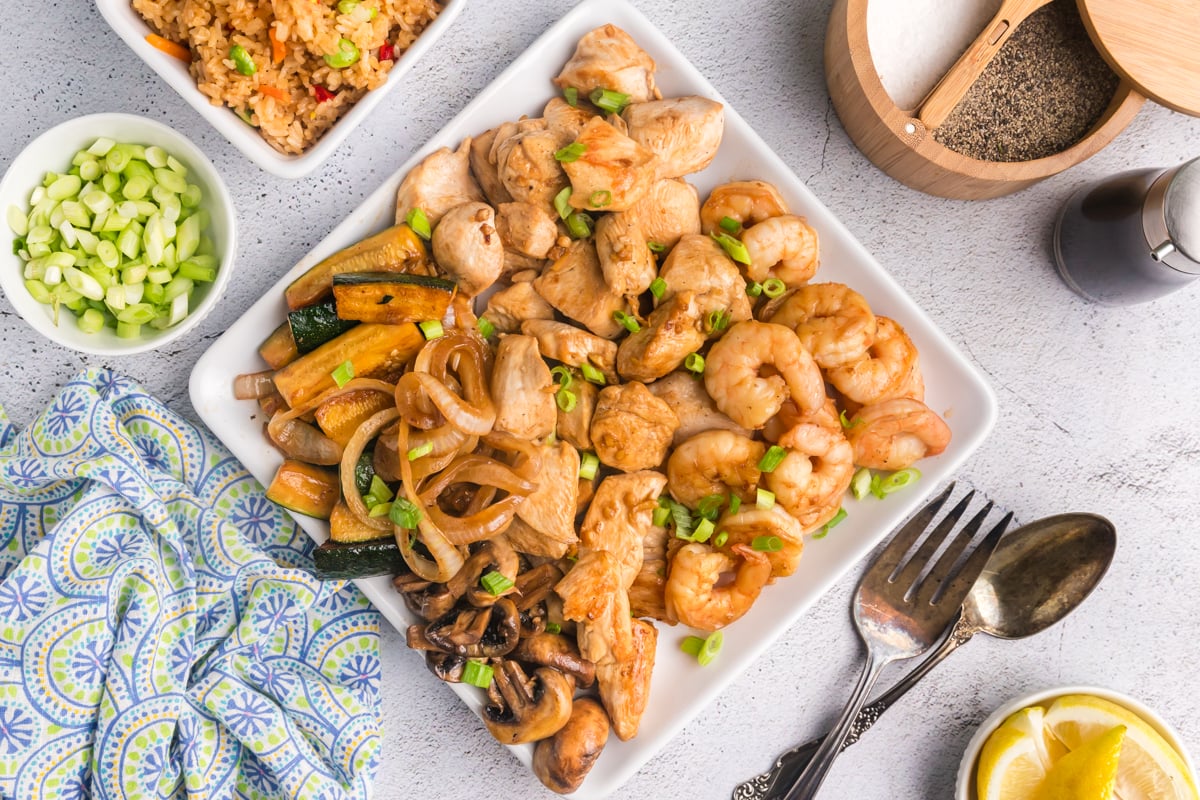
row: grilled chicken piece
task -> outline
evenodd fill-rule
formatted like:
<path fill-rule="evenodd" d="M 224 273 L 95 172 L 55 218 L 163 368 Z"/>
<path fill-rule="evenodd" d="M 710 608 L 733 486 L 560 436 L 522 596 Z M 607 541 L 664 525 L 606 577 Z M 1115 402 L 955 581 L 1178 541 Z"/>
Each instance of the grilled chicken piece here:
<path fill-rule="evenodd" d="M 653 624 L 637 618 L 631 622 L 632 654 L 628 659 L 621 660 L 606 658 L 596 662 L 596 675 L 600 696 L 612 722 L 613 729 L 622 741 L 628 741 L 636 736 L 648 700 L 651 680 L 656 654 L 657 630 Z"/>
<path fill-rule="evenodd" d="M 632 102 L 643 102 L 660 97 L 654 81 L 655 61 L 624 31 L 610 23 L 589 32 L 580 39 L 572 56 L 554 82 L 560 88 L 575 87 L 583 97 L 598 88 L 612 90 L 629 95 Z"/>
<path fill-rule="evenodd" d="M 674 435 L 673 445 L 677 446 L 701 432 L 712 430 L 727 430 L 750 438 L 753 431 L 743 428 L 717 409 L 716 404 L 708 394 L 702 381 L 689 375 L 676 372 L 647 385 L 647 389 L 669 405 L 679 418 L 680 424 Z"/>
<path fill-rule="evenodd" d="M 612 291 L 605 282 L 595 247 L 589 240 L 577 240 L 572 242 L 567 251 L 534 281 L 535 288 L 548 302 L 567 317 L 580 323 L 600 337 L 614 339 L 626 329 L 612 317 L 615 311 L 629 312 L 629 306 L 624 297 Z"/>
<path fill-rule="evenodd" d="M 536 339 L 521 335 L 503 336 L 497 348 L 490 385 L 493 401 L 497 410 L 495 430 L 512 434 L 525 439 L 540 439 L 549 435 L 554 431 L 557 407 L 553 396 L 555 389 L 550 371 L 538 352 Z"/>
<path fill-rule="evenodd" d="M 562 133 L 572 141 L 576 138 L 590 119 L 596 115 L 580 105 L 572 106 L 561 97 L 555 96 L 548 102 L 543 112 L 543 117 L 549 130 Z"/>
<path fill-rule="evenodd" d="M 616 383 L 618 379 L 615 366 L 618 348 L 615 342 L 594 335 L 568 324 L 545 319 L 535 319 L 522 324 L 521 333 L 536 337 L 542 357 L 559 361 L 570 366 L 579 367 L 588 363 L 600 370 L 609 382 Z"/>
<path fill-rule="evenodd" d="M 469 157 L 472 139 L 466 138 L 456 152 L 444 147 L 428 156 L 405 176 L 397 192 L 395 220 L 397 224 L 405 222 L 408 214 L 413 208 L 420 208 L 434 227 L 449 210 L 466 203 L 485 200 L 482 190 L 471 175 Z"/>
<path fill-rule="evenodd" d="M 492 285 L 500 275 L 504 265 L 503 246 L 497 231 L 492 207 L 482 202 L 473 202 L 455 207 L 444 215 L 433 230 L 432 243 L 434 258 L 440 269 L 458 284 L 459 291 L 471 297 L 477 295 Z"/>
<path fill-rule="evenodd" d="M 570 141 L 568 134 L 543 129 L 514 134 L 501 142 L 498 137 L 494 151 L 500 180 L 514 201 L 527 203 L 544 208 L 549 212 L 553 209 L 553 199 L 569 182 L 561 164 L 553 155 Z"/>
<path fill-rule="evenodd" d="M 596 663 L 604 659 L 624 660 L 631 657 L 634 650 L 627 594 L 621 583 L 620 563 L 609 551 L 593 550 L 580 556 L 565 577 L 556 584 L 555 591 L 562 599 L 564 618 L 577 622 L 577 635 L 581 656 Z"/>
<path fill-rule="evenodd" d="M 482 316 L 492 322 L 498 332 L 505 333 L 518 332 L 525 321 L 535 319 L 551 320 L 554 316 L 554 309 L 537 292 L 530 281 L 520 281 L 496 292 L 488 300 L 486 310 Z"/>
<path fill-rule="evenodd" d="M 629 589 L 641 568 L 643 559 L 642 542 L 652 525 L 652 515 L 668 481 L 662 473 L 650 470 L 643 470 L 629 474 L 608 476 L 601 481 L 580 529 L 579 537 L 581 554 L 594 550 L 607 550 L 619 560 L 622 589 Z"/>
<path fill-rule="evenodd" d="M 636 617 L 646 617 L 666 621 L 667 616 L 664 593 L 668 566 L 667 555 L 667 547 L 670 534 L 667 528 L 651 524 L 643 537 L 641 546 L 642 564 L 640 569 L 628 591 L 631 614 Z"/>
<path fill-rule="evenodd" d="M 723 135 L 723 105 L 697 95 L 630 104 L 621 115 L 627 124 L 630 137 L 658 155 L 658 177 L 663 178 L 675 178 L 704 170 L 715 156 Z"/>
<path fill-rule="evenodd" d="M 636 217 L 648 242 L 653 242 L 668 250 L 674 247 L 684 235 L 701 234 L 700 205 L 698 192 L 695 187 L 682 180 L 668 179 L 656 181 L 634 207 L 623 214 Z"/>
<path fill-rule="evenodd" d="M 577 209 L 613 212 L 626 210 L 639 200 L 647 191 L 656 178 L 657 160 L 653 152 L 622 133 L 611 124 L 598 116 L 588 122 L 573 143 L 582 146 L 583 150 L 576 160 L 563 162 L 562 166 L 570 180 L 573 191 L 570 197 L 570 204 Z"/>
<path fill-rule="evenodd" d="M 633 382 L 622 385 L 605 387 L 600 393 L 597 407 L 592 420 L 590 433 L 597 456 L 602 463 L 625 472 L 635 472 L 656 467 L 664 461 L 679 421 L 670 406 L 650 393 L 642 383 Z"/>
<path fill-rule="evenodd" d="M 628 212 L 602 215 L 595 225 L 595 244 L 605 280 L 614 293 L 629 296 L 636 296 L 646 291 L 657 275 L 657 267 L 653 254 L 647 245 L 648 239 L 636 215 Z"/>
<path fill-rule="evenodd" d="M 543 207 L 525 203 L 510 202 L 501 204 L 496 208 L 496 225 L 505 248 L 535 259 L 545 259 L 558 238 L 557 217 Z"/>
<path fill-rule="evenodd" d="M 640 330 L 622 341 L 618 349 L 617 370 L 626 380 L 653 381 L 672 372 L 681 366 L 688 355 L 700 349 L 707 338 L 695 292 L 688 290 L 677 293 L 651 313 L 647 321 Z"/>
<path fill-rule="evenodd" d="M 544 445 L 541 449 L 541 465 L 535 478 L 539 487 L 518 506 L 516 516 L 527 524 L 529 529 L 543 540 L 539 551 L 531 551 L 513 539 L 513 531 L 509 529 L 507 536 L 516 549 L 521 552 L 561 557 L 577 539 L 574 524 L 574 511 L 577 501 L 580 458 L 578 451 L 568 443 L 560 441 L 555 445 Z"/>
<path fill-rule="evenodd" d="M 563 440 L 581 450 L 591 450 L 590 426 L 598 400 L 600 388 L 587 380 L 574 382 L 570 390 L 576 396 L 576 403 L 570 412 L 558 408 L 557 435 Z M 582 499 L 583 504 L 591 500 L 590 489 L 587 497 Z M 580 483 L 591 487 L 591 483 L 581 479 Z"/>
<path fill-rule="evenodd" d="M 482 190 L 488 202 L 497 207 L 503 203 L 511 202 L 512 198 L 500 179 L 497 164 L 491 156 L 499 128 L 493 128 L 473 138 L 469 153 L 469 162 L 471 171 Z"/>
<path fill-rule="evenodd" d="M 696 301 L 702 320 L 713 310 L 729 311 L 731 324 L 750 319 L 753 313 L 745 288 L 746 283 L 736 265 L 718 244 L 709 237 L 701 235 L 687 235 L 682 237 L 667 257 L 660 272 L 660 276 L 668 286 L 659 303 L 667 302 L 676 292 L 691 290 L 697 293 Z"/>

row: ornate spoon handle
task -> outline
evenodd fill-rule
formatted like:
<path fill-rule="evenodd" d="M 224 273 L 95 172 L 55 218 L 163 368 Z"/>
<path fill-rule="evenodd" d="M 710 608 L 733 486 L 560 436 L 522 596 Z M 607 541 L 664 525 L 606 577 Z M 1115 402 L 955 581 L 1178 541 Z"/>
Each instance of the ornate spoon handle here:
<path fill-rule="evenodd" d="M 916 667 L 876 700 L 863 708 L 854 721 L 842 749 L 854 744 L 886 711 L 943 660 L 973 636 L 976 630 L 960 617 L 954 628 L 941 645 Z M 771 769 L 736 786 L 732 794 L 732 800 L 778 800 L 784 797 L 805 769 L 824 740 L 822 736 L 799 745 L 781 754 Z"/>

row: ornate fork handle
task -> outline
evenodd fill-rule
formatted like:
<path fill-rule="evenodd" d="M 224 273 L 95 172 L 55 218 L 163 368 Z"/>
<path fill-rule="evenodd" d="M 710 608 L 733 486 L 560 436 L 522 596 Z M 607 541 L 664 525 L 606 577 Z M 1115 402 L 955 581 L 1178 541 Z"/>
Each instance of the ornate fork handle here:
<path fill-rule="evenodd" d="M 960 617 L 950 634 L 920 665 L 906 675 L 878 699 L 864 707 L 854 721 L 842 749 L 854 744 L 885 712 L 938 664 L 973 636 L 976 631 Z M 771 769 L 735 787 L 732 800 L 776 800 L 783 798 L 807 766 L 825 738 L 818 737 L 782 753 Z"/>

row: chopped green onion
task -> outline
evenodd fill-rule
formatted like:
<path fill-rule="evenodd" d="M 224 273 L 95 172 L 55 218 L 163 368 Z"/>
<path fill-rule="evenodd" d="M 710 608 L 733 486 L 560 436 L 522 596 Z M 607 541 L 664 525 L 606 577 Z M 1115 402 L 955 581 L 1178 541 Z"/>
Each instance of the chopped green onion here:
<path fill-rule="evenodd" d="M 697 504 L 696 511 L 700 516 L 708 520 L 715 521 L 719 518 L 721 509 L 725 505 L 726 497 L 724 494 L 711 494 L 701 499 Z"/>
<path fill-rule="evenodd" d="M 813 535 L 812 539 L 822 539 L 828 534 L 830 530 L 842 522 L 848 515 L 844 508 L 839 508 L 838 512 L 825 524 L 819 532 Z"/>
<path fill-rule="evenodd" d="M 102 329 L 105 323 L 105 317 L 103 313 L 95 309 L 87 308 L 77 319 L 77 323 L 79 328 L 86 333 L 95 333 Z"/>
<path fill-rule="evenodd" d="M 847 417 L 847 412 L 843 409 L 839 415 L 840 422 L 844 430 L 849 430 L 862 424 L 864 424 L 862 420 L 858 419 L 851 419 Z"/>
<path fill-rule="evenodd" d="M 753 538 L 751 545 L 753 550 L 761 552 L 779 552 L 782 548 L 782 541 L 779 536 L 758 536 Z"/>
<path fill-rule="evenodd" d="M 355 43 L 351 40 L 343 37 L 339 39 L 337 44 L 338 48 L 337 52 L 333 54 L 327 54 L 323 56 L 324 61 L 331 67 L 337 69 L 342 69 L 350 66 L 358 62 L 361 54 L 359 49 Z"/>
<path fill-rule="evenodd" d="M 556 403 L 559 409 L 565 413 L 571 413 L 577 405 L 577 398 L 575 394 L 566 389 L 559 389 L 555 395 Z"/>
<path fill-rule="evenodd" d="M 693 657 L 698 656 L 704 645 L 704 638 L 692 635 L 687 637 L 681 642 L 680 649 L 685 653 Z"/>
<path fill-rule="evenodd" d="M 720 548 L 724 546 L 728 540 L 728 533 L 725 531 L 719 531 L 713 539 L 713 547 Z"/>
<path fill-rule="evenodd" d="M 612 318 L 631 333 L 636 333 L 640 331 L 641 327 L 636 318 L 622 311 L 618 310 L 612 313 Z"/>
<path fill-rule="evenodd" d="M 394 494 L 384 481 L 377 475 L 372 475 L 369 491 L 371 497 L 375 498 L 376 502 L 385 502 L 391 500 L 394 496 Z"/>
<path fill-rule="evenodd" d="M 480 578 L 480 582 L 484 589 L 494 596 L 497 596 L 515 587 L 514 581 L 498 571 L 494 570 L 485 574 Z"/>
<path fill-rule="evenodd" d="M 558 162 L 569 163 L 577 161 L 587 150 L 586 144 L 579 142 L 574 142 L 554 152 L 554 157 Z"/>
<path fill-rule="evenodd" d="M 599 465 L 599 459 L 594 453 L 586 452 L 582 454 L 578 476 L 586 480 L 591 480 L 595 478 Z"/>
<path fill-rule="evenodd" d="M 568 201 L 571 196 L 573 191 L 572 186 L 567 186 L 555 195 L 553 204 L 561 219 L 566 220 L 570 217 L 574 210 Z"/>
<path fill-rule="evenodd" d="M 786 291 L 786 287 L 782 280 L 775 278 L 770 278 L 763 282 L 763 293 L 769 298 L 775 298 L 780 296 Z"/>
<path fill-rule="evenodd" d="M 573 383 L 573 376 L 570 370 L 564 366 L 556 366 L 550 370 L 553 381 L 558 384 L 561 390 L 570 388 Z"/>
<path fill-rule="evenodd" d="M 418 326 L 427 341 L 439 338 L 444 335 L 444 329 L 441 320 L 426 320 L 421 322 Z"/>
<path fill-rule="evenodd" d="M 776 499 L 774 493 L 768 490 L 759 487 L 756 491 L 756 507 L 763 510 L 768 510 L 774 507 Z"/>
<path fill-rule="evenodd" d="M 406 222 L 409 226 L 417 235 L 426 240 L 431 239 L 431 228 L 430 223 L 423 209 L 419 208 L 413 208 L 406 214 Z"/>
<path fill-rule="evenodd" d="M 729 510 L 730 514 L 736 514 L 739 512 L 742 501 L 739 496 L 731 492 L 729 496 Z"/>
<path fill-rule="evenodd" d="M 761 283 L 757 282 L 752 282 L 746 286 L 746 293 L 751 297 L 757 298 L 763 294 L 763 287 Z"/>
<path fill-rule="evenodd" d="M 741 228 L 741 224 L 739 221 L 728 216 L 723 216 L 719 223 L 720 228 L 731 234 L 736 234 Z"/>
<path fill-rule="evenodd" d="M 766 473 L 771 473 L 779 466 L 787 455 L 787 450 L 777 445 L 772 445 L 766 452 L 760 460 L 757 465 L 760 471 Z"/>
<path fill-rule="evenodd" d="M 434 446 L 433 441 L 428 441 L 419 446 L 409 449 L 407 453 L 407 459 L 410 461 L 414 461 L 433 452 Z"/>
<path fill-rule="evenodd" d="M 705 638 L 694 636 L 687 636 L 680 645 L 682 651 L 696 658 L 700 666 L 706 666 L 714 660 L 721 650 L 723 645 L 723 631 L 715 631 Z"/>
<path fill-rule="evenodd" d="M 654 253 L 658 254 L 664 252 L 666 249 L 665 245 L 657 242 L 649 241 L 651 242 L 647 242 L 647 247 Z"/>
<path fill-rule="evenodd" d="M 661 299 L 667 290 L 667 283 L 661 278 L 656 278 L 650 283 L 649 290 L 656 299 Z"/>
<path fill-rule="evenodd" d="M 348 360 L 341 364 L 331 373 L 331 377 L 339 388 L 343 387 L 347 383 L 356 376 L 352 361 Z"/>
<path fill-rule="evenodd" d="M 692 541 L 704 543 L 707 542 L 714 532 L 715 526 L 713 520 L 703 518 L 696 526 L 692 535 Z"/>
<path fill-rule="evenodd" d="M 393 503 L 389 515 L 390 520 L 399 527 L 407 529 L 416 529 L 423 516 L 421 509 L 405 497 L 397 497 Z"/>
<path fill-rule="evenodd" d="M 722 309 L 714 309 L 708 313 L 706 320 L 706 327 L 709 333 L 718 333 L 726 329 L 730 322 L 731 314 L 728 310 Z"/>
<path fill-rule="evenodd" d="M 630 95 L 619 92 L 598 87 L 589 94 L 590 101 L 599 108 L 611 114 L 620 114 L 629 103 Z"/>
<path fill-rule="evenodd" d="M 492 683 L 494 672 L 493 668 L 489 665 L 480 661 L 472 660 L 468 660 L 463 670 L 462 677 L 463 682 L 481 689 L 487 689 Z"/>
<path fill-rule="evenodd" d="M 749 265 L 751 262 L 748 250 L 742 242 L 725 233 L 718 234 L 714 231 L 711 236 L 733 260 L 740 263 Z"/>
<path fill-rule="evenodd" d="M 342 14 L 347 15 L 352 13 L 360 4 L 361 0 L 340 0 L 337 5 L 338 11 Z"/>
<path fill-rule="evenodd" d="M 679 538 L 683 539 L 690 540 L 695 525 L 695 521 L 689 509 L 684 505 L 679 503 L 671 502 L 670 508 L 672 519 L 676 529 L 675 535 Z"/>
<path fill-rule="evenodd" d="M 563 92 L 566 102 L 572 107 L 577 107 L 578 101 L 578 89 L 575 87 L 566 87 Z"/>
<path fill-rule="evenodd" d="M 705 359 L 700 353 L 691 353 L 685 357 L 684 362 L 685 368 L 697 376 L 703 374 L 705 367 Z"/>
<path fill-rule="evenodd" d="M 909 468 L 900 470 L 878 480 L 878 496 L 881 498 L 889 494 L 893 493 L 918 480 L 921 476 L 920 471 L 915 468 Z"/>
<path fill-rule="evenodd" d="M 588 362 L 584 362 L 579 366 L 583 377 L 587 381 L 599 385 L 606 385 L 606 379 L 604 373 Z"/>
<path fill-rule="evenodd" d="M 592 234 L 592 218 L 584 212 L 574 211 L 566 218 L 565 222 L 571 237 L 577 239 L 581 239 L 586 238 Z"/>
<path fill-rule="evenodd" d="M 850 489 L 853 497 L 858 500 L 862 499 L 870 492 L 873 480 L 871 470 L 864 467 L 857 470 L 852 477 L 850 484 Z"/>
<path fill-rule="evenodd" d="M 482 337 L 486 339 L 490 338 L 495 332 L 495 326 L 491 321 L 482 317 L 477 320 L 476 327 Z"/>
<path fill-rule="evenodd" d="M 663 501 L 660 497 L 659 504 L 654 510 L 652 514 L 652 524 L 657 527 L 665 527 L 671 516 L 670 505 L 663 506 Z"/>
<path fill-rule="evenodd" d="M 558 634 L 562 632 L 561 625 L 555 622 L 550 621 L 545 624 L 545 632 L 553 634 Z"/>
<path fill-rule="evenodd" d="M 385 501 L 385 502 L 369 505 L 368 517 L 375 518 L 383 517 L 389 515 L 393 504 Z"/>
<path fill-rule="evenodd" d="M 603 208 L 612 204 L 612 192 L 608 190 L 598 190 L 593 192 L 589 196 L 589 206 L 593 208 Z"/>
<path fill-rule="evenodd" d="M 251 76 L 255 74 L 257 70 L 256 64 L 246 49 L 240 45 L 234 45 L 229 52 L 229 59 L 234 62 L 236 71 L 245 76 Z"/>

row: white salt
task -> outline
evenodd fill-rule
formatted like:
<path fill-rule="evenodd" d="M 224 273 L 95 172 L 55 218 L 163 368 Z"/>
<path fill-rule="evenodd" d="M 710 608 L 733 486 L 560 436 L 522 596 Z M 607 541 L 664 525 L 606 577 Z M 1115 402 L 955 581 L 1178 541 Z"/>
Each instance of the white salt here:
<path fill-rule="evenodd" d="M 868 43 L 876 69 L 884 88 L 898 108 L 914 110 L 997 13 L 1003 0 L 870 0 L 867 11 Z"/>

